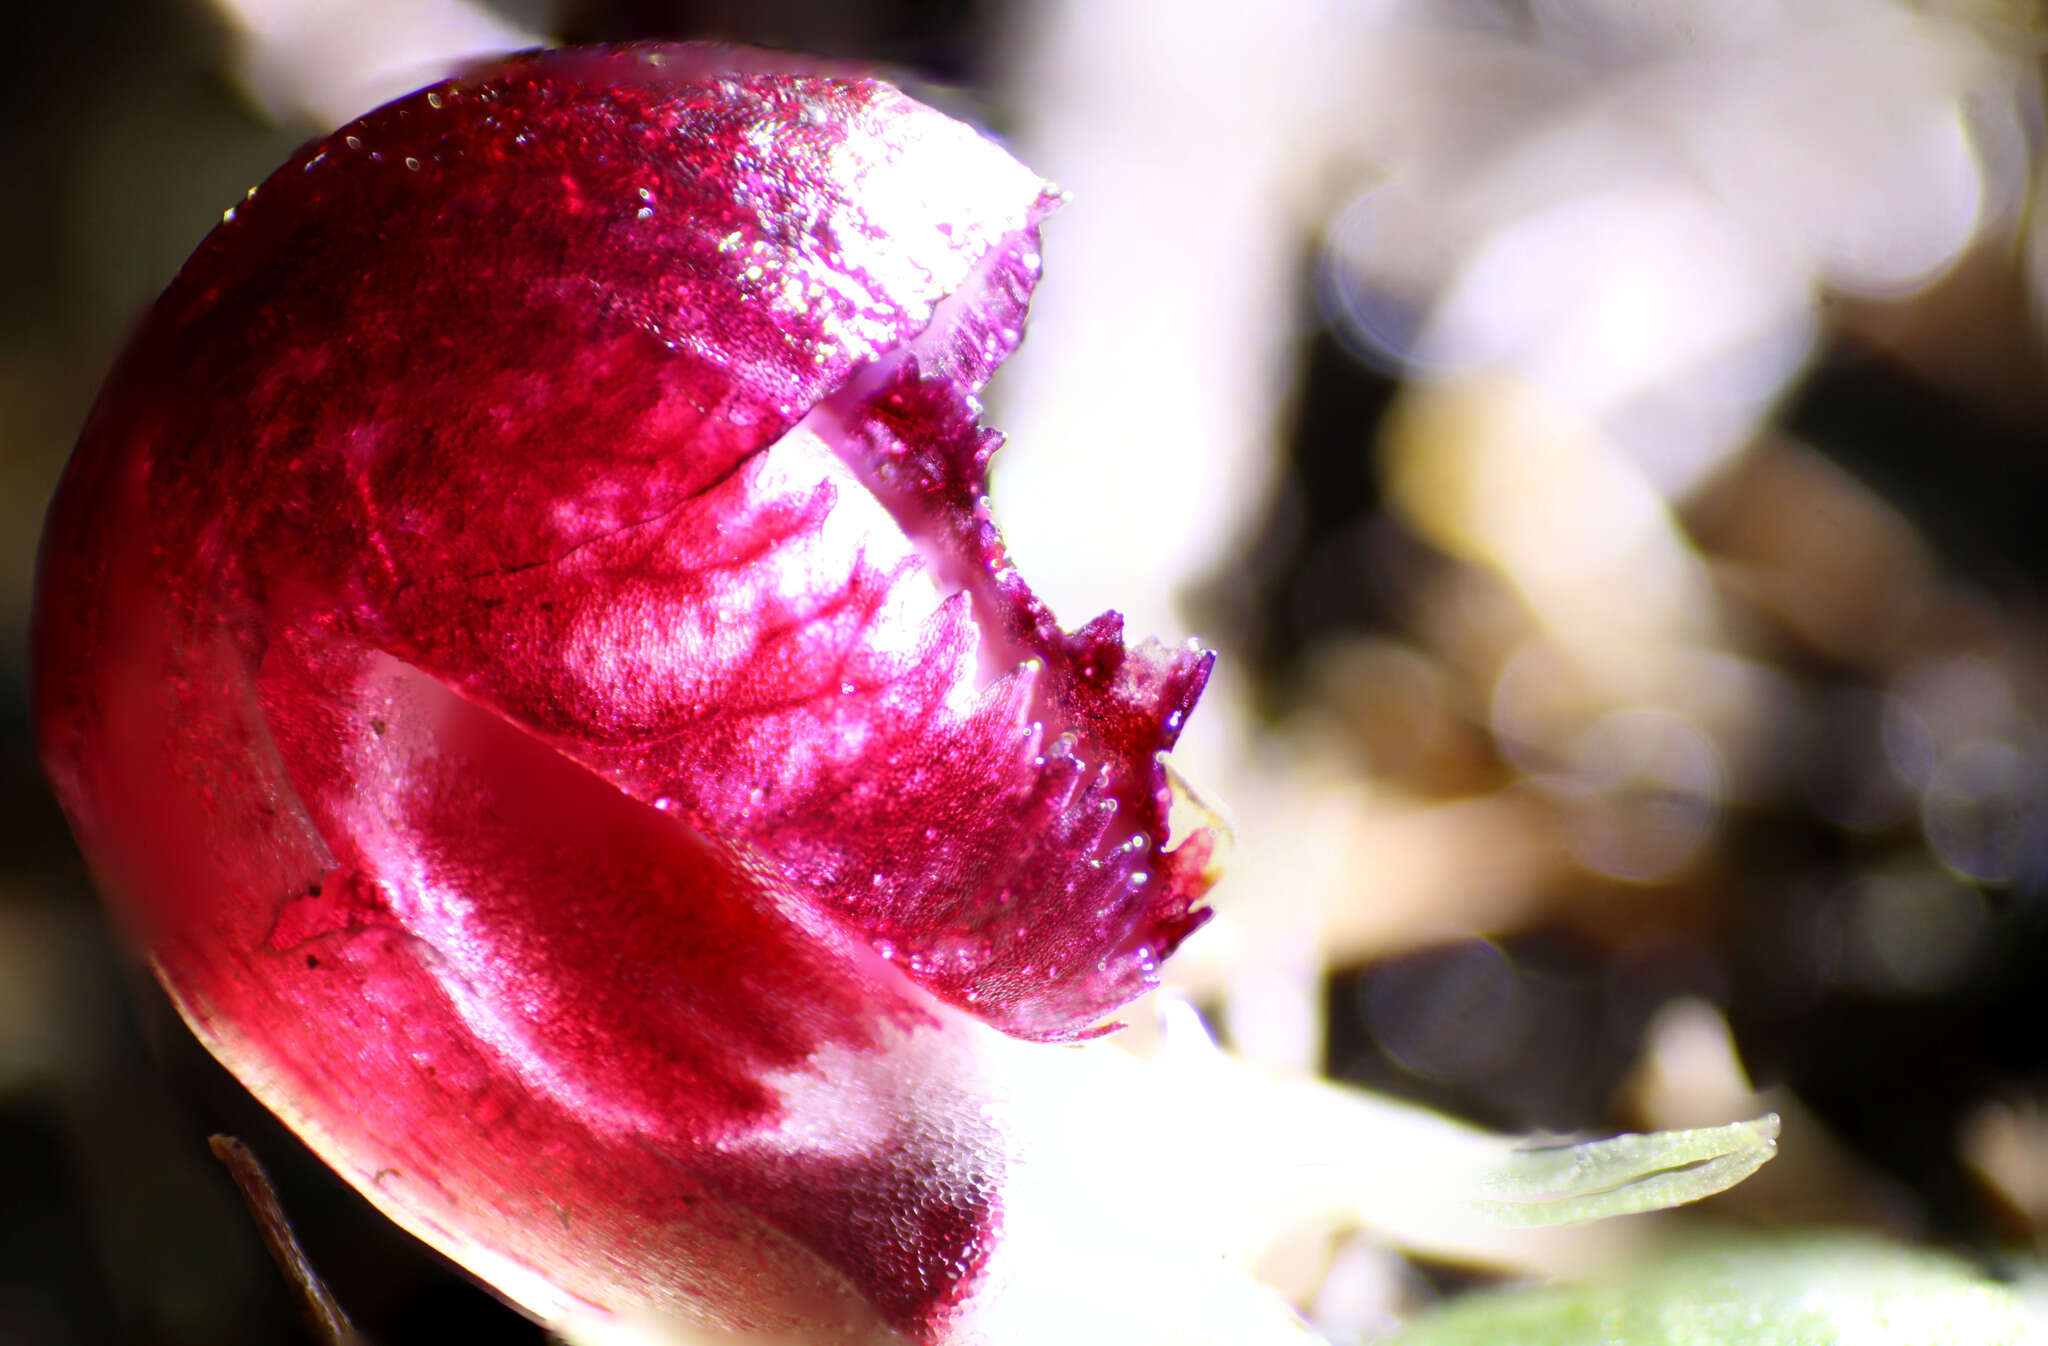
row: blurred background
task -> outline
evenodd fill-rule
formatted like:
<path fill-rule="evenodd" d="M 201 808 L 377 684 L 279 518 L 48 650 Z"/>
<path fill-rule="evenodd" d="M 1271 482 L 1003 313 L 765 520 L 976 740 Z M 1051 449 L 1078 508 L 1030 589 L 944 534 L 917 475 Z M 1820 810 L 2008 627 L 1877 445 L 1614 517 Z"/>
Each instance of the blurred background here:
<path fill-rule="evenodd" d="M 2048 222 L 2034 206 L 2045 151 L 2040 7 L 2002 0 L 1008 0 L 348 0 L 110 0 L 21 10 L 0 119 L 0 786 L 0 1343 L 295 1342 L 284 1293 L 204 1138 L 229 1129 L 270 1162 L 312 1258 L 379 1342 L 539 1341 L 539 1332 L 390 1231 L 198 1050 L 107 927 L 32 758 L 22 646 L 41 511 L 117 344 L 205 230 L 298 143 L 474 54 L 553 40 L 718 37 L 865 59 L 997 134 L 1074 199 L 1051 223 L 1030 340 L 992 386 L 991 422 L 1009 433 L 994 497 L 1020 566 L 1070 626 L 1111 605 L 1141 634 L 1201 634 L 1223 657 L 1179 762 L 1237 824 L 1219 916 L 1167 969 L 1233 1047 L 1281 1071 L 1320 1071 L 1508 1130 L 1566 1133 L 1716 1123 L 1774 1108 L 1787 1117 L 1783 1155 L 1705 1218 L 1856 1225 L 1960 1251 L 2001 1277 L 2038 1265 L 2048 1209 L 2048 659 Z M 1418 1264 L 1357 1234 L 1322 1232 L 1274 1252 L 1267 1269 L 1337 1341 L 1363 1341 L 1490 1269 Z"/>

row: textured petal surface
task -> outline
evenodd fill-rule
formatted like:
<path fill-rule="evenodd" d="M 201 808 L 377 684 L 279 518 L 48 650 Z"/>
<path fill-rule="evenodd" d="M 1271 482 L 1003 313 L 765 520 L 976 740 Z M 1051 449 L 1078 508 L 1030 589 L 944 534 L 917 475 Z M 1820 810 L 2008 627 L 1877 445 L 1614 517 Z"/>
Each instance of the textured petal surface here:
<path fill-rule="evenodd" d="M 147 939 L 161 977 L 202 1036 L 375 1201 L 539 1311 L 639 1304 L 742 1330 L 939 1339 L 999 1234 L 1004 1146 L 980 1107 L 972 1016 L 1023 1038 L 1075 1038 L 1149 984 L 1157 961 L 1202 920 L 1206 836 L 1165 851 L 1167 791 L 1160 764 L 1209 669 L 1199 650 L 1126 649 L 1113 614 L 1067 636 L 1007 565 L 983 496 L 992 436 L 973 397 L 1017 339 L 1038 268 L 1036 222 L 1057 198 L 992 144 L 881 84 L 713 47 L 643 47 L 525 57 L 395 103 L 309 147 L 229 215 L 161 300 L 95 409 L 50 516 L 37 618 L 37 715 L 45 759 L 82 843 Z"/>

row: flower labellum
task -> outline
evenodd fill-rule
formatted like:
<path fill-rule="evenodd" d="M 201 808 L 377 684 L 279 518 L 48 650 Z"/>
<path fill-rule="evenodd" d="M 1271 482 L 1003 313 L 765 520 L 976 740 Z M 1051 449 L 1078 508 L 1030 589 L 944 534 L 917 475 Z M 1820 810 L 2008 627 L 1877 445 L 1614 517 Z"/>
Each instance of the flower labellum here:
<path fill-rule="evenodd" d="M 1065 634 L 1006 561 L 983 494 L 996 436 L 979 425 L 978 390 L 1016 343 L 1038 268 L 1037 224 L 1057 198 L 995 145 L 877 81 L 721 47 L 642 46 L 520 56 L 387 105 L 304 150 L 227 215 L 158 302 L 97 403 L 52 509 L 41 562 L 34 660 L 40 749 L 79 840 L 198 1036 L 377 1205 L 542 1317 L 642 1315 L 772 1340 L 978 1340 L 972 1309 L 1004 1240 L 1012 1145 L 996 1063 L 1095 1033 L 1204 917 L 1208 833 L 1168 850 L 1162 765 L 1210 667 L 1197 648 L 1126 647 L 1114 613 Z"/>

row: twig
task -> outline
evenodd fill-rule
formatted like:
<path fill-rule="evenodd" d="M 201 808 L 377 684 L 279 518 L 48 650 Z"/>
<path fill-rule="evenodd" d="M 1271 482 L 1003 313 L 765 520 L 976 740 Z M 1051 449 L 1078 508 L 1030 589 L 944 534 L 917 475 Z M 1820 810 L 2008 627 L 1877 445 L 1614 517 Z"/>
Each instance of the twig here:
<path fill-rule="evenodd" d="M 210 1151 L 226 1166 L 256 1222 L 268 1250 L 294 1292 L 303 1321 L 312 1338 L 324 1346 L 368 1346 L 308 1260 L 287 1219 L 269 1175 L 252 1151 L 238 1138 L 218 1133 L 209 1138 Z"/>

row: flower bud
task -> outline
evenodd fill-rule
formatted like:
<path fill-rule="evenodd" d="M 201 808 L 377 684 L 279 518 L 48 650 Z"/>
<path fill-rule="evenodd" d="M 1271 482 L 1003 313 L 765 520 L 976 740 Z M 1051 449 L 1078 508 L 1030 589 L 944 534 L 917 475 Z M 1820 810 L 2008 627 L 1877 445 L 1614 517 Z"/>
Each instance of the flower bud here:
<path fill-rule="evenodd" d="M 1204 917 L 1208 834 L 1166 849 L 1168 786 L 1160 761 L 1207 678 L 1208 654 L 1125 644 L 1114 613 L 1064 634 L 1007 562 L 983 492 L 996 436 L 979 425 L 978 389 L 1018 341 L 1052 192 L 993 144 L 881 83 L 727 48 L 656 46 L 522 56 L 390 104 L 305 149 L 227 215 L 155 306 L 97 403 L 52 508 L 39 577 L 35 705 L 42 755 L 84 851 L 198 1036 L 374 1203 L 540 1316 L 647 1315 L 778 1339 L 947 1340 L 1003 1240 L 1010 1086 L 993 1077 L 1022 1045 L 1090 1036 Z"/>

